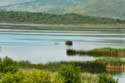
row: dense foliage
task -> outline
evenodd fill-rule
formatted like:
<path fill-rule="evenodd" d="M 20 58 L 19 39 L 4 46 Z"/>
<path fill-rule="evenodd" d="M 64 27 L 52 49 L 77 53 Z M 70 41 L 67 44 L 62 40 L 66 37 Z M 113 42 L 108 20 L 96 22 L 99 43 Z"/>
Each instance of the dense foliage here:
<path fill-rule="evenodd" d="M 118 24 L 122 22 L 125 23 L 125 21 L 123 21 L 119 19 L 103 18 L 94 17 L 79 15 L 75 14 L 71 14 L 57 15 L 52 14 L 40 13 L 23 12 L 19 12 L 7 11 L 9 12 L 4 11 L 0 11 L 0 22 L 14 22 L 19 23 L 17 22 L 21 23 L 19 22 L 24 23 L 24 22 L 27 23 L 37 23 L 52 24 L 113 24 L 111 23 L 115 24 L 118 23 Z"/>
<path fill-rule="evenodd" d="M 71 65 L 65 66 L 65 65 L 61 67 L 59 71 L 59 75 L 60 73 L 64 78 L 65 79 L 65 83 L 81 83 L 81 81 L 80 76 L 81 78 L 80 72 L 80 68 L 73 66 L 75 65 Z"/>
<path fill-rule="evenodd" d="M 17 66 L 18 65 L 20 68 L 27 68 L 25 69 L 29 68 L 44 69 L 51 70 L 49 71 L 54 71 L 54 72 L 58 70 L 60 70 L 58 69 L 64 65 L 75 65 L 75 67 L 77 67 L 81 68 L 81 70 L 80 68 L 81 72 L 86 72 L 99 73 L 107 71 L 106 70 L 105 65 L 101 62 L 95 61 L 81 62 L 57 62 L 53 63 L 41 64 L 32 64 L 26 61 L 27 62 L 23 61 L 24 62 L 18 62 Z"/>
<path fill-rule="evenodd" d="M 0 72 L 9 72 L 7 71 L 11 72 L 15 72 L 18 71 L 19 67 L 21 69 L 33 69 L 31 68 L 40 69 L 46 69 L 54 72 L 60 69 L 60 67 L 65 66 L 63 65 L 67 66 L 70 65 L 74 65 L 75 67 L 79 67 L 81 72 L 88 72 L 97 73 L 106 72 L 106 66 L 107 64 L 116 65 L 124 65 L 125 63 L 125 61 L 122 60 L 118 58 L 107 58 L 109 59 L 105 58 L 101 58 L 94 61 L 80 62 L 74 62 L 76 61 L 72 62 L 57 62 L 53 63 L 41 64 L 33 64 L 27 61 L 14 61 L 10 58 L 6 57 L 0 60 Z"/>
<path fill-rule="evenodd" d="M 86 73 L 82 73 L 81 76 L 81 83 L 98 83 L 99 79 L 99 76 L 96 74 Z"/>
<path fill-rule="evenodd" d="M 18 69 L 16 65 L 16 62 L 11 59 L 12 58 L 6 57 L 0 60 L 0 72 L 5 72 L 3 73 L 9 72 L 13 72 L 13 73 L 17 71 Z"/>
<path fill-rule="evenodd" d="M 99 79 L 98 83 L 118 83 L 118 81 L 114 79 L 111 75 L 108 75 L 104 73 L 99 75 Z"/>
<path fill-rule="evenodd" d="M 24 70 L 26 71 L 22 71 L 12 74 L 14 73 L 9 73 L 9 72 L 5 74 L 0 74 L 0 83 L 64 83 L 64 81 L 63 77 L 58 75 L 59 74 L 55 74 L 46 70 Z"/>
<path fill-rule="evenodd" d="M 95 72 L 93 73 L 99 72 L 97 73 L 105 72 L 105 67 L 104 63 L 101 62 L 101 59 L 95 61 L 85 62 L 63 62 L 57 63 L 39 64 L 31 64 L 30 62 L 26 61 L 14 61 L 10 58 L 8 57 L 4 57 L 6 58 L 0 59 L 0 83 L 117 83 L 113 77 L 107 74 L 101 74 L 98 76 L 99 75 L 87 74 L 86 72 L 90 73 L 91 72 Z M 109 62 L 107 61 L 105 60 L 105 62 Z M 16 68 L 18 67 L 19 69 Z"/>

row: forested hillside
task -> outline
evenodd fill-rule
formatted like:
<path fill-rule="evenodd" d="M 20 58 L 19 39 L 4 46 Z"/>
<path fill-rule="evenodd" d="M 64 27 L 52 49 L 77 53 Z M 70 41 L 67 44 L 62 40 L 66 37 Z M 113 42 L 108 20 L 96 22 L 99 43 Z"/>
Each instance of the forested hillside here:
<path fill-rule="evenodd" d="M 4 22 L 8 23 L 6 22 L 13 23 L 31 23 L 46 24 L 118 24 L 125 23 L 125 21 L 119 19 L 107 18 L 97 17 L 85 16 L 71 13 L 71 14 L 58 15 L 54 14 L 40 13 L 23 12 L 17 12 L 9 11 L 11 12 L 1 11 L 0 14 L 0 22 Z"/>

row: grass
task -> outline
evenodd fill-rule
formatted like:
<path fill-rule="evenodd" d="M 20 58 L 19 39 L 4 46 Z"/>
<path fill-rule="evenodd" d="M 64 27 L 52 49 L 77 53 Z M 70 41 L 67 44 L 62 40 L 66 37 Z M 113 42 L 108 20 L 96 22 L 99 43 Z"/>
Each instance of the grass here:
<path fill-rule="evenodd" d="M 97 56 L 95 55 L 100 56 L 109 56 L 114 57 L 112 56 L 117 57 L 125 57 L 125 49 L 121 49 L 113 48 L 97 48 L 99 49 L 94 49 L 90 51 L 88 51 L 88 54 L 93 55 L 94 55 Z"/>
<path fill-rule="evenodd" d="M 107 58 L 102 58 L 95 60 L 98 62 L 104 63 L 105 64 L 118 65 L 125 65 L 125 61 L 120 59 L 121 58 L 109 58 L 109 56 L 107 60 Z"/>

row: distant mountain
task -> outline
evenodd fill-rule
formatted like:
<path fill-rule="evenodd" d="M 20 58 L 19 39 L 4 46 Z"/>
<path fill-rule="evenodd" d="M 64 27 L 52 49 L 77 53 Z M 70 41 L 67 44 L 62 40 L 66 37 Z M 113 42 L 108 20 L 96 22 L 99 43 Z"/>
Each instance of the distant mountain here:
<path fill-rule="evenodd" d="M 38 12 L 42 12 L 56 14 L 72 13 L 76 13 L 84 15 L 96 16 L 105 17 L 109 17 L 120 18 L 125 19 L 125 10 L 124 12 L 125 4 L 125 0 L 31 0 L 28 2 L 18 3 L 9 5 L 1 6 L 0 8 L 1 10 L 14 11 L 21 11 Z M 16 1 L 18 0 L 14 0 Z"/>
<path fill-rule="evenodd" d="M 83 14 L 85 14 L 95 16 L 109 17 L 120 18 L 125 19 L 125 0 L 96 0 L 94 1 L 93 2 L 93 3 L 89 5 L 86 6 L 86 13 Z"/>
<path fill-rule="evenodd" d="M 21 3 L 15 4 L 4 6 L 1 7 L 1 9 L 7 10 L 11 11 L 9 10 L 18 11 L 22 11 L 37 12 L 41 12 L 52 13 L 59 14 L 70 13 L 74 13 L 77 7 L 80 6 L 84 5 L 87 0 L 33 0 L 33 1 Z"/>

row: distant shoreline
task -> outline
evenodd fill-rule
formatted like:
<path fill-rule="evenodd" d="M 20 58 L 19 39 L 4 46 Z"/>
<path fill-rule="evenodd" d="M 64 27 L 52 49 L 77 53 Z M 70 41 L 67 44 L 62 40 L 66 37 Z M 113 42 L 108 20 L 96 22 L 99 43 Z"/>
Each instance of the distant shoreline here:
<path fill-rule="evenodd" d="M 68 31 L 66 30 L 71 31 L 118 31 L 116 30 L 121 31 L 125 31 L 125 24 L 121 25 L 122 24 L 94 24 L 96 25 L 92 24 L 80 24 L 76 25 L 70 24 L 39 24 L 25 23 L 0 23 L 0 27 L 1 31 L 3 29 L 10 29 L 25 30 L 61 30 Z"/>

